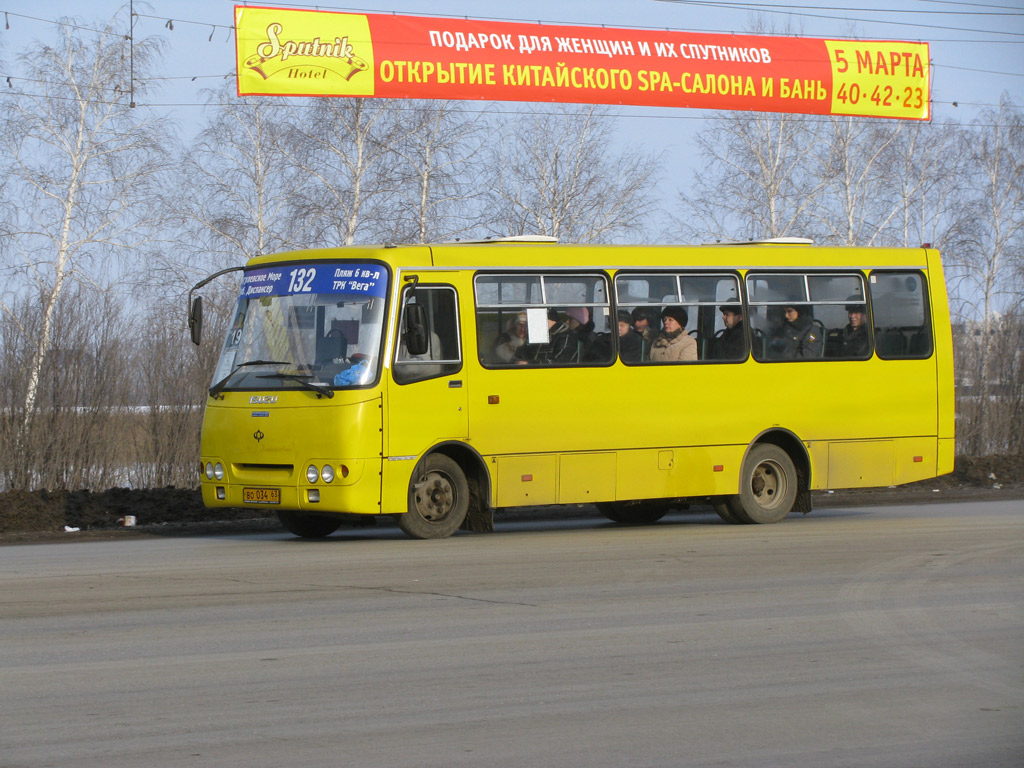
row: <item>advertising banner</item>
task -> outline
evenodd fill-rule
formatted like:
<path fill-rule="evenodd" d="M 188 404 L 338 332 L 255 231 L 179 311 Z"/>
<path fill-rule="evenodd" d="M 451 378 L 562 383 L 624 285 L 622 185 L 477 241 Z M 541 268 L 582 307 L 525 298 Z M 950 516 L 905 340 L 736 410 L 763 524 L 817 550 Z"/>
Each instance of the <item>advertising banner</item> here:
<path fill-rule="evenodd" d="M 841 115 L 918 120 L 930 119 L 930 71 L 928 43 L 715 34 L 573 26 L 377 14 L 360 14 L 235 6 L 238 94 L 242 95 L 331 96 L 575 103 Z"/>

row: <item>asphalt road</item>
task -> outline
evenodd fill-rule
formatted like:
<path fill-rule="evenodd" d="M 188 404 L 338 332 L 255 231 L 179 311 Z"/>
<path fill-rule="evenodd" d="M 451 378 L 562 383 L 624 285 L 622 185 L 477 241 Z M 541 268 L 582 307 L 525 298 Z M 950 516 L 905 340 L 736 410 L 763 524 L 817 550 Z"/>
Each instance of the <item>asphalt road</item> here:
<path fill-rule="evenodd" d="M 593 520 L 504 524 L 493 535 L 460 535 L 444 541 L 411 541 L 392 529 L 371 529 L 311 543 L 276 534 L 116 540 L 0 547 L 0 763 L 2 767 L 280 766 L 285 767 L 676 766 L 1002 768 L 1024 766 L 1024 501 L 827 510 L 772 526 L 726 526 L 707 514 L 675 515 L 647 528 L 623 528 Z"/>

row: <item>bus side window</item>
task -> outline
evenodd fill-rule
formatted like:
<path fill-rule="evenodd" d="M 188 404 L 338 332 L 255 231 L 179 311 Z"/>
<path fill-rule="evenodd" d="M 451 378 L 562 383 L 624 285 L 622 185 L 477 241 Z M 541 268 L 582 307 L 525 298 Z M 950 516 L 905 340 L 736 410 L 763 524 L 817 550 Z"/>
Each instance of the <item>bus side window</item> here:
<path fill-rule="evenodd" d="M 506 274 L 478 274 L 474 279 L 478 357 L 485 367 L 518 367 L 528 365 L 545 365 L 561 367 L 610 364 L 614 360 L 607 275 L 602 273 L 572 273 L 523 272 Z"/>
<path fill-rule="evenodd" d="M 747 279 L 754 357 L 759 360 L 814 360 L 826 358 L 856 360 L 868 359 L 871 355 L 872 343 L 868 325 L 869 314 L 863 275 L 857 272 L 794 272 L 749 273 Z"/>
<path fill-rule="evenodd" d="M 458 329 L 457 297 L 453 287 L 420 287 L 406 291 L 399 321 L 399 344 L 393 371 L 395 382 L 402 384 L 455 373 L 462 368 Z M 425 308 L 427 349 L 424 354 L 411 354 L 400 337 L 405 319 L 405 306 L 414 303 Z"/>
<path fill-rule="evenodd" d="M 870 277 L 871 304 L 878 357 L 885 359 L 928 358 L 934 350 L 924 275 L 916 271 L 874 271 Z"/>

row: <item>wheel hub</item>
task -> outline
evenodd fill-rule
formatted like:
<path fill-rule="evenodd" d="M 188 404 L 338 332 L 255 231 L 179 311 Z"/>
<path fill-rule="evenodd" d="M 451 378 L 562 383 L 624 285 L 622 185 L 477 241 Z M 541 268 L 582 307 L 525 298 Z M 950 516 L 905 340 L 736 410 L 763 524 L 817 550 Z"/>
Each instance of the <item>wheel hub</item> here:
<path fill-rule="evenodd" d="M 759 465 L 755 470 L 751 479 L 751 491 L 762 507 L 771 508 L 783 494 L 780 494 L 781 476 L 773 464 L 766 462 Z"/>
<path fill-rule="evenodd" d="M 424 481 L 416 486 L 415 499 L 417 511 L 425 520 L 436 521 L 446 517 L 454 507 L 454 490 L 450 481 L 446 478 L 435 473 L 427 476 Z"/>

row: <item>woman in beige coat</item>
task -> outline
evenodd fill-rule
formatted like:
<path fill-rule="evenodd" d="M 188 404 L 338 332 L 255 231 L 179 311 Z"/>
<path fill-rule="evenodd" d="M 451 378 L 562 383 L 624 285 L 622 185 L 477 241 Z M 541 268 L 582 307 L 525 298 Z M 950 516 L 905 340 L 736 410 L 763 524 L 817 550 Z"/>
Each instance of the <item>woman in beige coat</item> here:
<path fill-rule="evenodd" d="M 661 313 L 663 328 L 651 347 L 650 358 L 651 362 L 697 361 L 697 343 L 686 331 L 688 316 L 685 308 L 680 306 L 667 306 Z"/>

